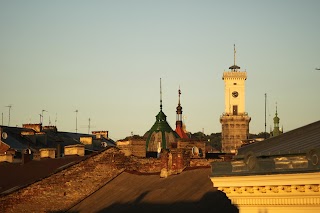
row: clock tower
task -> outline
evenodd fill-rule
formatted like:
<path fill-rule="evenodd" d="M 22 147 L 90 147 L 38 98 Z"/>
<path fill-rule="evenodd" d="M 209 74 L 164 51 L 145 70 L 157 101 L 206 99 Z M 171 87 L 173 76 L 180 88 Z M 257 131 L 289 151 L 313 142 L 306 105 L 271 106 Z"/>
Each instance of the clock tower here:
<path fill-rule="evenodd" d="M 247 140 L 249 135 L 249 123 L 251 119 L 245 111 L 245 80 L 247 79 L 247 75 L 246 71 L 239 71 L 240 67 L 236 65 L 235 61 L 236 51 L 234 45 L 234 65 L 229 67 L 230 71 L 224 72 L 222 79 L 224 80 L 225 108 L 224 112 L 220 118 L 220 122 L 222 126 L 222 152 L 227 153 L 236 153 L 236 151 L 241 145 L 243 140 Z"/>

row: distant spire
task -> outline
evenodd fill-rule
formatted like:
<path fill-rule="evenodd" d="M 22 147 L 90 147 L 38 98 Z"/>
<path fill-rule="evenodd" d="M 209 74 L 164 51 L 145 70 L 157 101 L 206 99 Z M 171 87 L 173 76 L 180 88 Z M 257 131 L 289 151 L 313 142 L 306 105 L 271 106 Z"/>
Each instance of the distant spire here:
<path fill-rule="evenodd" d="M 160 109 L 162 112 L 162 92 L 161 81 L 161 77 L 160 79 Z"/>
<path fill-rule="evenodd" d="M 180 86 L 179 84 L 179 88 L 178 92 L 179 98 L 178 105 L 180 105 L 180 97 L 181 93 Z"/>
<path fill-rule="evenodd" d="M 277 112 L 277 101 L 276 104 L 276 111 L 275 115 L 277 118 L 278 113 Z"/>
<path fill-rule="evenodd" d="M 175 132 L 181 137 L 179 138 L 189 138 L 187 134 L 186 134 L 184 130 L 185 126 L 183 125 L 182 118 L 182 107 L 180 102 L 180 98 L 181 94 L 180 86 L 179 85 L 178 96 L 178 105 L 176 109 L 176 128 Z"/>
<path fill-rule="evenodd" d="M 176 114 L 177 112 L 177 121 L 182 121 L 182 109 L 180 101 L 181 92 L 180 87 L 179 85 L 178 96 L 178 105 L 176 109 L 177 109 Z"/>

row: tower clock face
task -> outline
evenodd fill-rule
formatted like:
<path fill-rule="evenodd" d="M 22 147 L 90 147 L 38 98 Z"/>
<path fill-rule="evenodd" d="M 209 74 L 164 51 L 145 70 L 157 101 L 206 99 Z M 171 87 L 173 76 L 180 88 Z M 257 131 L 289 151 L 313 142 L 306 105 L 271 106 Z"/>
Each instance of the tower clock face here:
<path fill-rule="evenodd" d="M 233 91 L 232 94 L 232 95 L 234 98 L 238 97 L 238 92 L 237 91 Z"/>

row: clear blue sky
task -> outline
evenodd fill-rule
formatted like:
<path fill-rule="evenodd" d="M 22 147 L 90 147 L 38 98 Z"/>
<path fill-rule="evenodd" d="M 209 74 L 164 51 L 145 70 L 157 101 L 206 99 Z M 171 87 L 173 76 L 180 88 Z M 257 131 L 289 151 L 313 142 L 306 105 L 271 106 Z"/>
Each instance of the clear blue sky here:
<path fill-rule="evenodd" d="M 182 91 L 181 101 L 187 130 L 191 132 L 203 131 L 207 134 L 221 132 L 221 125 L 219 119 L 224 110 L 224 83 L 222 79 L 223 71 L 233 64 L 233 43 L 237 46 L 237 65 L 247 71 L 246 92 L 246 110 L 251 118 L 250 133 L 264 132 L 265 92 L 267 96 L 267 132 L 273 124 L 276 101 L 281 125 L 286 132 L 320 119 L 320 71 L 316 71 L 315 67 L 320 67 L 320 0 L 288 1 L 282 0 L 258 1 L 150 0 L 111 0 L 99 1 L 63 0 L 47 1 L 39 0 L 19 1 L 0 0 L 0 6 L 0 104 L 4 125 L 8 125 L 8 105 L 12 104 L 10 126 L 20 126 L 24 123 L 38 123 L 43 109 L 49 112 L 44 112 L 44 124 L 57 124 L 58 130 L 76 132 L 76 113 L 73 111 L 78 110 L 78 132 L 88 133 L 88 119 L 91 118 L 91 130 L 108 130 L 111 138 L 115 140 L 122 139 L 132 133 L 142 135 L 151 128 L 159 111 L 159 79 L 162 78 L 163 97 L 163 110 L 171 127 L 175 128 L 175 113 L 178 100 L 178 92 L 179 84 Z"/>

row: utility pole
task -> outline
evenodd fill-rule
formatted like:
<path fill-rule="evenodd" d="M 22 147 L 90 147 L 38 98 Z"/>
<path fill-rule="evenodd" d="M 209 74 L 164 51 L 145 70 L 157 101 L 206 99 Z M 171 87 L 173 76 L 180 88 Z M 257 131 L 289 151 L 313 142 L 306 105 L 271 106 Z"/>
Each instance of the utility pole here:
<path fill-rule="evenodd" d="M 266 101 L 267 95 L 265 92 L 265 140 L 266 138 Z"/>
<path fill-rule="evenodd" d="M 8 122 L 8 126 L 10 126 L 10 112 L 12 105 L 13 104 L 9 104 L 11 105 L 5 106 L 9 108 L 9 115 Z"/>
<path fill-rule="evenodd" d="M 76 134 L 77 132 L 77 118 L 78 110 L 75 110 L 76 116 Z"/>
<path fill-rule="evenodd" d="M 89 117 L 88 121 L 89 119 L 88 131 L 88 135 L 90 132 L 90 123 L 91 119 Z"/>

